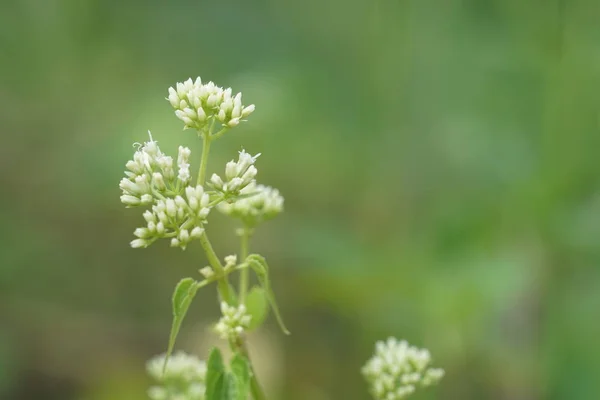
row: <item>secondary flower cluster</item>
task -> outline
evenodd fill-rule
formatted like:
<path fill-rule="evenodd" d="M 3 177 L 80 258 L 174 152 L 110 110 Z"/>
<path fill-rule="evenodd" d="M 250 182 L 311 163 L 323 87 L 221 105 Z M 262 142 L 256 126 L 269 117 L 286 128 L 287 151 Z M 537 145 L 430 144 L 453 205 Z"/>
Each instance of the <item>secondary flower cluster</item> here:
<path fill-rule="evenodd" d="M 164 196 L 179 192 L 181 188 L 190 181 L 189 163 L 190 149 L 180 146 L 177 163 L 178 171 L 176 176 L 173 158 L 162 153 L 149 132 L 150 141 L 143 143 L 134 154 L 133 159 L 126 163 L 126 178 L 122 179 L 119 185 L 123 192 L 121 200 L 127 207 L 153 204 L 153 198 L 157 196 Z"/>
<path fill-rule="evenodd" d="M 171 246 L 185 248 L 190 241 L 200 237 L 204 231 L 203 225 L 210 211 L 209 204 L 210 200 L 209 196 L 200 185 L 194 186 L 188 185 L 191 178 L 189 171 L 189 158 L 191 153 L 188 148 L 180 147 L 178 159 L 179 172 L 175 175 L 172 158 L 162 153 L 154 140 L 150 136 L 150 141 L 141 145 L 139 150 L 135 152 L 133 159 L 126 164 L 126 177 L 121 180 L 120 187 L 123 192 L 120 200 L 129 207 L 152 205 L 151 210 L 146 210 L 143 215 L 147 225 L 136 229 L 133 234 L 138 238 L 131 242 L 131 246 L 135 248 L 146 247 L 160 238 L 171 238 Z"/>
<path fill-rule="evenodd" d="M 427 349 L 420 349 L 409 345 L 405 340 L 399 341 L 394 338 L 390 338 L 385 342 L 381 341 L 377 342 L 374 356 L 363 367 L 362 372 L 369 384 L 371 392 L 376 400 L 392 400 L 401 399 L 413 393 L 417 386 L 425 387 L 436 383 L 444 376 L 444 370 L 437 368 L 428 368 L 432 357 Z"/>
<path fill-rule="evenodd" d="M 283 211 L 283 206 L 284 200 L 277 189 L 267 186 L 252 183 L 240 191 L 241 198 L 231 203 L 227 202 L 220 203 L 218 207 L 219 211 L 234 218 L 240 219 L 247 226 L 252 227 L 262 222 L 272 218 Z"/>
<path fill-rule="evenodd" d="M 191 78 L 182 83 L 177 83 L 176 88 L 170 87 L 168 99 L 171 104 L 176 110 L 176 116 L 186 124 L 184 129 L 193 128 L 201 131 L 211 119 L 219 121 L 223 127 L 234 127 L 238 125 L 241 120 L 251 114 L 255 110 L 255 105 L 244 106 L 241 101 L 242 93 L 232 94 L 232 88 L 224 89 L 215 85 L 212 81 L 202 85 L 201 77 L 197 77 L 193 82 Z"/>
<path fill-rule="evenodd" d="M 149 389 L 148 394 L 151 400 L 204 400 L 206 389 L 206 375 L 207 367 L 205 362 L 200 360 L 196 357 L 182 352 L 178 352 L 169 358 L 166 369 L 163 375 L 163 368 L 165 360 L 165 355 L 156 356 L 147 363 L 147 370 L 150 376 L 157 381 L 158 385 L 153 386 Z"/>
<path fill-rule="evenodd" d="M 226 164 L 225 173 L 225 181 L 219 175 L 215 174 L 211 175 L 210 183 L 213 188 L 219 192 L 223 193 L 226 197 L 239 195 L 241 190 L 242 190 L 255 181 L 255 177 L 257 173 L 257 168 L 253 165 L 260 154 L 252 156 L 243 150 L 239 153 L 238 162 L 232 160 Z"/>
<path fill-rule="evenodd" d="M 234 341 L 241 336 L 246 328 L 248 328 L 251 321 L 251 316 L 247 312 L 245 305 L 241 303 L 238 307 L 230 306 L 225 302 L 221 302 L 221 310 L 223 315 L 216 325 L 215 330 L 220 336 L 223 339 L 229 339 L 230 341 Z"/>

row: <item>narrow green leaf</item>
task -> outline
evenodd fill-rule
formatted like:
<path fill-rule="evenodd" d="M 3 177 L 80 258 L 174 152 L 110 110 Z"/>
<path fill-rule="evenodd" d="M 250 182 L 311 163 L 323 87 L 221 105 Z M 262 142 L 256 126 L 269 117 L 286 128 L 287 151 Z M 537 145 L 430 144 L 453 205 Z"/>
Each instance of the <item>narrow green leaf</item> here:
<path fill-rule="evenodd" d="M 232 360 L 230 364 L 231 370 L 231 374 L 236 379 L 232 379 L 236 387 L 235 392 L 235 396 L 230 397 L 231 400 L 247 400 L 250 389 L 250 369 L 248 361 L 246 358 L 238 353 L 236 353 Z"/>
<path fill-rule="evenodd" d="M 226 373 L 225 380 L 225 385 L 226 389 L 224 397 L 220 400 L 237 400 L 241 398 L 243 400 L 247 400 L 247 394 L 245 398 L 239 396 L 241 395 L 239 385 L 239 380 L 236 376 L 231 373 Z"/>
<path fill-rule="evenodd" d="M 227 400 L 228 385 L 227 378 L 221 354 L 218 348 L 213 348 L 210 353 L 207 365 L 206 382 L 206 400 Z"/>
<path fill-rule="evenodd" d="M 168 348 L 164 366 L 163 367 L 163 372 L 165 371 L 169 358 L 172 353 L 176 339 L 183 321 L 191 303 L 198 289 L 198 284 L 193 278 L 183 278 L 176 286 L 172 297 L 173 317 L 172 326 L 170 334 Z"/>
<path fill-rule="evenodd" d="M 282 319 L 273 293 L 271 289 L 268 273 L 268 266 L 264 257 L 254 254 L 248 257 L 248 261 L 250 266 L 255 272 L 259 281 L 265 292 L 266 297 L 270 304 L 276 319 L 283 333 L 289 335 L 290 333 L 287 329 Z"/>
<path fill-rule="evenodd" d="M 269 305 L 267 296 L 264 289 L 258 286 L 254 286 L 247 295 L 245 305 L 247 309 L 248 314 L 252 316 L 248 330 L 253 330 L 262 325 L 268 314 L 269 309 Z"/>

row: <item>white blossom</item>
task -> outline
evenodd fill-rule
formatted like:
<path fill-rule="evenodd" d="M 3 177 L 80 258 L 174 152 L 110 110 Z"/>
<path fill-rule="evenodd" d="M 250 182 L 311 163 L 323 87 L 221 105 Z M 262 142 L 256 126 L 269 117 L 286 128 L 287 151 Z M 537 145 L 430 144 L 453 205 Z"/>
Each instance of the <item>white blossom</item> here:
<path fill-rule="evenodd" d="M 255 105 L 244 106 L 242 103 L 242 93 L 232 94 L 232 88 L 224 89 L 215 85 L 212 81 L 204 84 L 199 76 L 193 82 L 191 78 L 182 83 L 177 83 L 175 88 L 172 87 L 168 89 L 169 94 L 167 99 L 175 110 L 176 116 L 185 123 L 184 129 L 191 128 L 201 130 L 206 127 L 210 120 L 218 120 L 223 127 L 233 127 L 239 124 L 242 119 L 250 115 L 255 109 Z"/>
<path fill-rule="evenodd" d="M 222 339 L 226 339 L 233 341 L 240 337 L 249 326 L 251 320 L 251 316 L 247 312 L 245 305 L 241 304 L 237 307 L 233 306 L 229 306 L 226 302 L 222 302 L 221 305 L 222 316 L 215 327 L 215 331 L 219 334 Z"/>
<path fill-rule="evenodd" d="M 150 140 L 142 145 L 138 145 L 138 149 L 134 154 L 133 159 L 126 163 L 127 170 L 119 185 L 122 191 L 121 201 L 128 207 L 141 206 L 151 206 L 150 210 L 144 211 L 143 216 L 147 226 L 138 228 L 133 232 L 136 237 L 131 243 L 132 248 L 144 248 L 161 238 L 169 238 L 171 246 L 185 249 L 189 242 L 202 236 L 207 217 L 210 211 L 209 205 L 210 201 L 209 196 L 204 190 L 202 186 L 190 186 L 191 177 L 189 160 L 192 153 L 189 148 L 180 146 L 178 150 L 177 164 L 178 172 L 176 176 L 173 158 L 162 153 L 157 143 L 150 134 Z"/>
<path fill-rule="evenodd" d="M 181 160 L 179 177 L 175 177 L 173 166 L 173 159 L 161 152 L 156 141 L 153 140 L 150 131 L 149 133 L 150 140 L 139 146 L 138 150 L 134 154 L 132 159 L 126 163 L 127 170 L 125 173 L 126 177 L 121 180 L 119 186 L 122 191 L 121 201 L 128 207 L 149 205 L 153 204 L 157 194 L 165 196 L 174 193 L 176 189 L 189 181 L 189 169 L 185 177 L 185 167 L 189 168 L 189 164 L 186 164 L 190 153 L 189 149 L 180 148 L 180 156 Z"/>
<path fill-rule="evenodd" d="M 240 198 L 230 202 L 225 201 L 219 204 L 217 209 L 221 212 L 232 217 L 240 219 L 248 226 L 255 226 L 264 221 L 274 217 L 283 211 L 283 206 L 284 200 L 277 189 L 267 186 L 252 183 L 240 191 Z"/>
<path fill-rule="evenodd" d="M 192 355 L 189 355 L 183 352 L 177 352 L 170 357 L 163 375 L 163 368 L 166 355 L 156 356 L 147 363 L 147 371 L 152 378 L 157 381 L 158 385 L 152 386 L 147 393 L 151 400 L 204 400 L 206 389 L 206 377 L 207 367 L 205 362 Z"/>
<path fill-rule="evenodd" d="M 210 181 L 210 185 L 216 190 L 227 196 L 236 196 L 246 187 L 255 181 L 257 170 L 254 164 L 260 153 L 253 156 L 243 150 L 239 152 L 238 162 L 232 160 L 226 164 L 225 173 L 225 181 L 219 175 L 215 174 L 212 175 Z"/>
<path fill-rule="evenodd" d="M 423 387 L 437 383 L 444 376 L 444 370 L 437 368 L 428 368 L 432 357 L 427 349 L 420 349 L 409 345 L 405 340 L 399 341 L 394 338 L 389 338 L 386 342 L 380 341 L 376 343 L 375 354 L 362 369 L 363 374 L 369 383 L 371 392 L 376 400 L 394 400 L 404 398 L 413 393 L 418 386 Z"/>
<path fill-rule="evenodd" d="M 184 189 L 184 196 L 178 194 L 173 198 L 160 199 L 156 201 L 151 210 L 144 213 L 144 217 L 147 222 L 147 227 L 142 230 L 136 230 L 137 233 L 144 233 L 144 238 L 150 238 L 152 241 L 162 237 L 171 237 L 171 247 L 179 247 L 184 250 L 191 240 L 199 238 L 204 231 L 203 225 L 210 211 L 208 194 L 204 192 L 203 187 L 199 185 L 195 187 L 189 186 Z M 132 241 L 132 248 L 134 244 Z"/>

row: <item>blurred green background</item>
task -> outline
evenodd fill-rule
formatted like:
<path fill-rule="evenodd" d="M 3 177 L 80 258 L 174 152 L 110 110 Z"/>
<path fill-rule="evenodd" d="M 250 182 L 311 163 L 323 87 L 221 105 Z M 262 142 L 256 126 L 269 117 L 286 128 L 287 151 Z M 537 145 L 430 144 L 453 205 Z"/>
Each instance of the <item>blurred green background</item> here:
<path fill-rule="evenodd" d="M 417 399 L 600 399 L 600 134 L 600 3 L 596 0 L 421 0 L 191 1 L 11 0 L 0 2 L 0 177 L 2 181 L 0 263 L 0 400 L 145 400 L 144 360 L 165 350 L 170 322 L 170 295 L 175 282 L 207 264 L 198 245 L 179 252 L 163 241 L 145 250 L 132 250 L 128 244 L 142 219 L 138 210 L 126 210 L 120 205 L 118 183 L 134 142 L 145 140 L 149 128 L 165 152 L 176 153 L 177 144 L 189 145 L 197 157 L 200 145 L 175 117 L 165 98 L 170 85 L 196 75 L 243 92 L 245 103 L 258 106 L 251 119 L 216 143 L 208 172 L 217 171 L 242 148 L 263 154 L 258 162 L 260 182 L 278 187 L 286 198 L 286 212 L 257 232 L 251 246 L 270 260 L 276 293 L 292 336 L 284 337 L 273 322 L 251 336 L 252 352 L 272 398 L 290 400 L 369 399 L 359 368 L 372 353 L 374 341 L 393 335 L 428 348 L 448 374 L 439 387 L 413 396 Z M 212 286 L 197 296 L 177 346 L 205 357 L 212 340 L 208 324 L 219 314 Z M 214 214 L 208 230 L 220 256 L 237 251 L 234 224 Z"/>

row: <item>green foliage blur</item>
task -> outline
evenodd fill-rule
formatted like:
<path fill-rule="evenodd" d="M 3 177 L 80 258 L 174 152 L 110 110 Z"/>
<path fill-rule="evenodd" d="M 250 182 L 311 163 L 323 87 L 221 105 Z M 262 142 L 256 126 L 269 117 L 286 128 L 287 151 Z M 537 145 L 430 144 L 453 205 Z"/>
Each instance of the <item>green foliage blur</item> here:
<path fill-rule="evenodd" d="M 286 212 L 260 229 L 252 241 L 252 251 L 264 253 L 272 268 L 273 286 L 292 336 L 282 336 L 273 320 L 250 338 L 258 372 L 273 399 L 300 400 L 369 399 L 359 368 L 372 353 L 374 342 L 392 335 L 430 349 L 437 365 L 448 372 L 439 387 L 415 395 L 413 399 L 600 399 L 600 134 L 600 2 L 593 0 L 393 0 L 221 1 L 11 0 L 0 2 L 0 177 L 2 183 L 0 261 L 0 400 L 145 400 L 145 360 L 166 349 L 170 324 L 170 295 L 176 282 L 207 264 L 198 244 L 183 252 L 162 241 L 143 251 L 129 248 L 134 228 L 142 223 L 141 213 L 120 205 L 118 183 L 136 142 L 145 141 L 149 128 L 165 152 L 176 154 L 177 144 L 188 145 L 197 163 L 201 145 L 192 131 L 184 131 L 166 99 L 168 86 L 193 76 L 244 92 L 244 103 L 256 103 L 256 113 L 214 145 L 208 174 L 219 170 L 242 149 L 263 153 L 257 164 L 260 182 L 278 187 L 286 199 Z M 183 326 L 177 346 L 205 358 L 215 340 L 209 329 L 218 312 L 214 286 L 200 291 Z M 220 257 L 239 251 L 233 223 L 213 213 L 207 230 Z"/>

